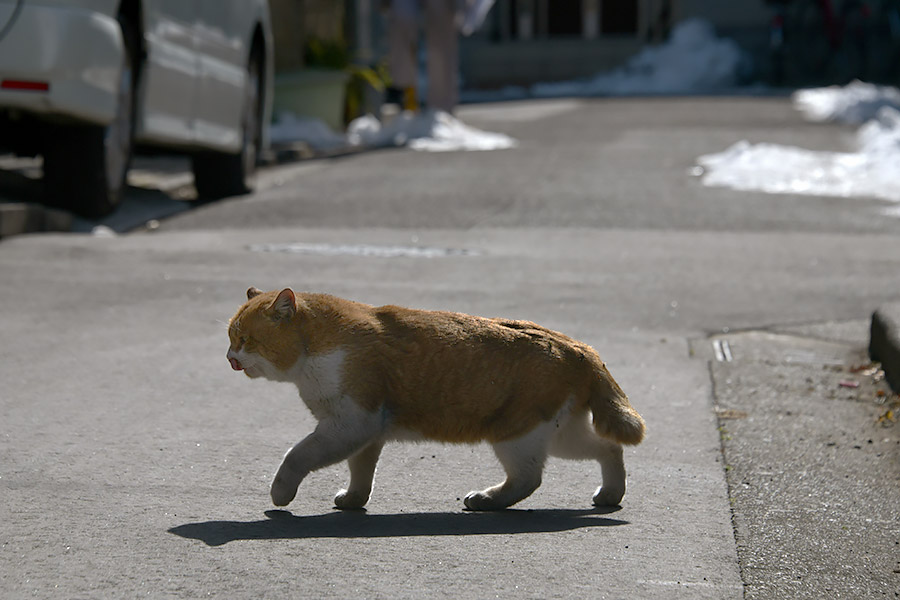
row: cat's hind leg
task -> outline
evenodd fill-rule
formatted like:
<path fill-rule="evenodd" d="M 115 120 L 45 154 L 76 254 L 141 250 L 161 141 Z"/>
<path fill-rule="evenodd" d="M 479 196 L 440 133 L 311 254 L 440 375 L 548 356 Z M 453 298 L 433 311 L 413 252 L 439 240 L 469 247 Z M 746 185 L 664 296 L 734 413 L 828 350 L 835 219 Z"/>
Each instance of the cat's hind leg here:
<path fill-rule="evenodd" d="M 292 501 L 302 480 L 311 472 L 350 458 L 381 437 L 384 429 L 384 420 L 381 413 L 366 410 L 351 399 L 345 397 L 334 403 L 336 407 L 333 415 L 322 418 L 314 431 L 287 452 L 276 474 L 271 487 L 271 499 L 276 506 L 285 506 Z"/>
<path fill-rule="evenodd" d="M 465 506 L 470 510 L 480 511 L 504 509 L 522 500 L 532 494 L 541 485 L 543 469 L 547 454 L 547 444 L 552 433 L 551 422 L 540 424 L 530 432 L 514 439 L 492 444 L 494 451 L 506 472 L 506 480 L 501 484 L 479 491 L 470 492 L 464 499 Z"/>
<path fill-rule="evenodd" d="M 339 491 L 334 500 L 335 506 L 340 509 L 355 509 L 362 508 L 367 502 L 371 493 L 376 467 L 383 445 L 382 441 L 377 441 L 370 444 L 348 459 L 348 464 L 350 471 L 350 482 L 347 488 Z"/>
<path fill-rule="evenodd" d="M 590 459 L 597 460 L 601 465 L 602 486 L 597 489 L 591 500 L 595 506 L 618 506 L 625 494 L 626 482 L 626 474 L 623 457 L 623 449 L 621 445 L 598 436 L 592 427 L 589 411 L 572 413 L 567 421 L 556 431 L 549 448 L 550 454 L 560 458 L 580 460 Z"/>

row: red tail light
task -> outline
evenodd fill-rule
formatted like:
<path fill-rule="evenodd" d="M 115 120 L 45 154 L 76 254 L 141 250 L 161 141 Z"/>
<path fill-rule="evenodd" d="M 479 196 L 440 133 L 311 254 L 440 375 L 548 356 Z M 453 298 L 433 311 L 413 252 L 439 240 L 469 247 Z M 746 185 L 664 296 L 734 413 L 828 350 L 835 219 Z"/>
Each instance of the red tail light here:
<path fill-rule="evenodd" d="M 27 91 L 48 92 L 50 87 L 49 82 L 20 80 L 11 80 L 7 79 L 0 82 L 0 89 L 7 90 Z"/>

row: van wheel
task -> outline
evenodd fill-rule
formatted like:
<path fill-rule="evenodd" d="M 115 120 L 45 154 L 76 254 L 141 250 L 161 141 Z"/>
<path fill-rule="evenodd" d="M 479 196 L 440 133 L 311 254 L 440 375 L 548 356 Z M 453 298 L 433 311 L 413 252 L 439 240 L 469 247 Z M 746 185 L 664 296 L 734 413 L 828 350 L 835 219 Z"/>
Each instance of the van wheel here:
<path fill-rule="evenodd" d="M 49 204 L 62 207 L 89 218 L 97 218 L 109 214 L 121 203 L 126 186 L 126 179 L 133 148 L 134 117 L 136 37 L 132 29 L 120 18 L 123 30 L 124 49 L 117 96 L 117 108 L 112 122 L 105 126 L 76 124 L 53 127 L 50 139 L 46 140 L 43 154 L 45 195 Z"/>
<path fill-rule="evenodd" d="M 203 152 L 195 154 L 192 158 L 193 173 L 198 196 L 205 199 L 216 199 L 249 193 L 254 189 L 256 168 L 260 151 L 263 127 L 262 118 L 262 56 L 260 52 L 253 52 L 248 65 L 247 79 L 248 84 L 245 90 L 244 111 L 242 118 L 242 146 L 240 152 L 233 154 L 214 152 Z"/>

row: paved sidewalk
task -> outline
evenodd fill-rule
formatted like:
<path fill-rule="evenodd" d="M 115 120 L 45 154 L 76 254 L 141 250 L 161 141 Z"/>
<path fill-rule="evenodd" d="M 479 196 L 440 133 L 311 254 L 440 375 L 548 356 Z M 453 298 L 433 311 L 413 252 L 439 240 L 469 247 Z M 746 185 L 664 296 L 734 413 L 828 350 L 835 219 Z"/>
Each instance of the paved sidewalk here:
<path fill-rule="evenodd" d="M 885 415 L 898 408 L 877 367 L 869 365 L 865 350 L 869 326 L 865 320 L 735 332 L 695 341 L 695 357 L 709 359 L 716 413 L 719 420 L 746 600 L 846 598 L 891 598 L 900 583 L 900 526 L 893 508 L 900 480 L 900 432 Z"/>

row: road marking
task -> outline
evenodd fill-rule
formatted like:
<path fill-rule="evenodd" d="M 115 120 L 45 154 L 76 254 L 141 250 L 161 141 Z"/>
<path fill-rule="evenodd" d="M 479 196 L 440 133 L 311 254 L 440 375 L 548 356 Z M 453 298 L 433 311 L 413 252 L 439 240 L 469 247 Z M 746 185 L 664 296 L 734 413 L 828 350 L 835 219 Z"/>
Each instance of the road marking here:
<path fill-rule="evenodd" d="M 281 244 L 255 244 L 248 246 L 249 250 L 255 252 L 268 252 L 328 256 L 344 255 L 384 258 L 409 257 L 416 258 L 433 258 L 455 256 L 471 256 L 478 255 L 477 251 L 466 249 L 391 245 L 343 244 L 312 243 L 285 243 Z"/>

